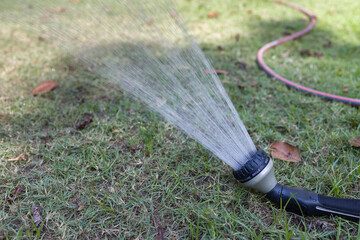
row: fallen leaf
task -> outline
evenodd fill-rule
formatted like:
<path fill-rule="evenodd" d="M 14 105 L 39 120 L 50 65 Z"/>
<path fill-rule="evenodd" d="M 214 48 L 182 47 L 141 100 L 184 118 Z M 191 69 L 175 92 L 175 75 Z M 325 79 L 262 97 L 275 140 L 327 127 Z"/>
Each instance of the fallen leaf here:
<path fill-rule="evenodd" d="M 281 34 L 284 36 L 287 36 L 293 34 L 290 32 L 285 31 Z"/>
<path fill-rule="evenodd" d="M 65 12 L 66 8 L 60 7 L 57 7 L 50 9 L 50 12 L 56 13 L 60 13 Z"/>
<path fill-rule="evenodd" d="M 320 58 L 324 57 L 323 56 L 322 52 L 316 51 L 313 53 L 315 57 Z"/>
<path fill-rule="evenodd" d="M 76 68 L 70 65 L 69 64 L 68 69 L 69 71 L 73 72 L 77 69 Z"/>
<path fill-rule="evenodd" d="M 273 158 L 282 160 L 290 162 L 300 162 L 301 160 L 300 154 L 297 148 L 285 142 L 277 141 L 270 145 L 271 151 L 271 155 Z"/>
<path fill-rule="evenodd" d="M 88 113 L 84 113 L 83 116 L 82 120 L 80 122 L 76 127 L 76 130 L 82 130 L 88 126 L 92 121 L 94 116 L 92 115 L 94 114 Z"/>
<path fill-rule="evenodd" d="M 343 88 L 343 92 L 346 92 L 344 93 L 349 92 L 349 88 Z"/>
<path fill-rule="evenodd" d="M 239 89 L 249 87 L 257 86 L 259 84 L 255 82 L 256 83 L 246 84 L 238 84 L 237 86 Z"/>
<path fill-rule="evenodd" d="M 52 14 L 48 13 L 47 13 L 42 16 L 42 17 L 46 19 L 48 19 L 52 17 Z"/>
<path fill-rule="evenodd" d="M 13 158 L 7 159 L 7 161 L 18 161 L 19 159 L 26 160 L 26 159 L 23 153 L 19 154 L 17 157 Z"/>
<path fill-rule="evenodd" d="M 308 56 L 312 56 L 312 54 L 310 50 L 306 49 L 303 50 L 302 49 L 299 53 L 301 54 L 299 55 L 306 56 L 304 55 Z"/>
<path fill-rule="evenodd" d="M 322 46 L 325 48 L 330 48 L 332 46 L 332 42 L 330 41 Z"/>
<path fill-rule="evenodd" d="M 331 15 L 334 15 L 335 13 L 335 11 L 334 10 L 330 10 L 327 12 Z"/>
<path fill-rule="evenodd" d="M 42 210 L 43 209 L 39 206 L 34 206 L 32 209 L 33 221 L 36 227 L 38 227 L 42 224 L 43 220 L 43 217 L 41 216 Z"/>
<path fill-rule="evenodd" d="M 152 25 L 154 20 L 152 19 L 154 18 L 149 18 L 146 22 L 147 25 Z"/>
<path fill-rule="evenodd" d="M 204 71 L 205 74 L 212 74 L 214 73 L 227 75 L 230 73 L 228 71 L 219 69 L 214 69 L 213 71 L 205 70 Z"/>
<path fill-rule="evenodd" d="M 246 70 L 247 66 L 247 64 L 243 62 L 239 61 L 237 61 L 236 60 L 235 65 L 244 70 Z"/>
<path fill-rule="evenodd" d="M 251 14 L 252 12 L 252 10 L 246 10 L 247 15 L 248 14 Z"/>
<path fill-rule="evenodd" d="M 350 145 L 356 147 L 360 147 L 360 136 L 357 136 L 353 138 L 348 140 L 348 141 Z"/>
<path fill-rule="evenodd" d="M 81 211 L 84 207 L 85 206 L 80 200 L 78 201 L 77 202 L 78 207 L 77 211 Z"/>
<path fill-rule="evenodd" d="M 241 35 L 240 34 L 236 34 L 235 36 L 235 40 L 238 41 L 240 40 Z"/>
<path fill-rule="evenodd" d="M 41 36 L 39 36 L 38 39 L 38 41 L 45 41 L 47 39 L 45 37 Z"/>
<path fill-rule="evenodd" d="M 52 90 L 56 87 L 58 83 L 53 81 L 45 81 L 40 84 L 32 91 L 32 95 L 35 96 L 42 93 L 46 93 Z"/>
<path fill-rule="evenodd" d="M 207 17 L 210 18 L 214 18 L 218 16 L 219 14 L 219 12 L 212 12 L 208 14 Z"/>
<path fill-rule="evenodd" d="M 224 49 L 224 47 L 220 45 L 218 47 L 217 45 L 217 49 L 220 51 L 223 51 Z"/>

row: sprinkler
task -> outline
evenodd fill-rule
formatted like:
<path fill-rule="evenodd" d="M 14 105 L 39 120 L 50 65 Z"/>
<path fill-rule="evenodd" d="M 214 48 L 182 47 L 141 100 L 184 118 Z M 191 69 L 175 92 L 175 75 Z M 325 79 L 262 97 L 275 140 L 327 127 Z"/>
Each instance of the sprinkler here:
<path fill-rule="evenodd" d="M 323 196 L 302 188 L 294 188 L 281 185 L 276 180 L 272 160 L 267 156 L 265 152 L 261 150 L 258 150 L 253 153 L 251 158 L 242 168 L 233 171 L 234 177 L 239 181 L 242 186 L 252 189 L 265 194 L 267 198 L 278 205 L 283 207 L 288 211 L 301 215 L 311 216 L 334 215 L 358 222 L 360 218 L 360 200 L 352 199 L 345 199 Z"/>

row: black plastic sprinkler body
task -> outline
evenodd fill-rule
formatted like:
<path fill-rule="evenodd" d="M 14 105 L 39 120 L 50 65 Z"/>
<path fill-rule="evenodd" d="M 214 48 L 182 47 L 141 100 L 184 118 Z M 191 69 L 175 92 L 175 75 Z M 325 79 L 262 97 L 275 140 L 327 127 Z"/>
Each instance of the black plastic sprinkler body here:
<path fill-rule="evenodd" d="M 259 150 L 254 153 L 249 161 L 240 169 L 233 172 L 235 178 L 239 180 L 242 186 L 250 188 L 266 194 L 268 199 L 289 211 L 301 215 L 311 216 L 334 215 L 339 216 L 354 221 L 359 221 L 360 217 L 360 199 L 345 199 L 323 196 L 303 188 L 295 188 L 283 186 L 277 183 L 274 173 L 273 163 L 263 150 Z"/>

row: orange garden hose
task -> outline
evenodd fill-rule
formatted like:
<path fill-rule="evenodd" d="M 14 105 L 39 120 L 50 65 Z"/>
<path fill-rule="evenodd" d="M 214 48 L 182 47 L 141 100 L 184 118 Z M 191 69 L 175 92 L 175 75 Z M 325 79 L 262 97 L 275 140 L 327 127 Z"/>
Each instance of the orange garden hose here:
<path fill-rule="evenodd" d="M 284 83 L 288 86 L 302 91 L 307 93 L 326 98 L 331 100 L 338 101 L 346 103 L 353 105 L 360 106 L 360 99 L 351 98 L 332 94 L 320 91 L 306 87 L 294 82 L 287 79 L 283 77 L 278 74 L 267 65 L 266 64 L 263 59 L 264 54 L 270 49 L 274 47 L 289 41 L 300 37 L 310 32 L 313 28 L 316 22 L 316 16 L 312 13 L 306 9 L 300 6 L 290 3 L 282 1 L 276 1 L 274 2 L 282 4 L 293 8 L 303 13 L 309 17 L 310 21 L 309 25 L 305 28 L 295 33 L 273 41 L 266 44 L 259 49 L 257 55 L 257 61 L 259 65 L 267 74 Z"/>

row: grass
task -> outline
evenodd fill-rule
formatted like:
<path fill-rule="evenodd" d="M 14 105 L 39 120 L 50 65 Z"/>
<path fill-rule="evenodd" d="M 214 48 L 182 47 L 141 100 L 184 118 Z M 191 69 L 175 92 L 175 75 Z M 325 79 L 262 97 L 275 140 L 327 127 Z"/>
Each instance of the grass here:
<path fill-rule="evenodd" d="M 145 107 L 103 79 L 97 78 L 80 69 L 72 69 L 71 60 L 62 56 L 54 47 L 28 32 L 12 24 L 4 24 L 0 31 L 0 81 L 0 199 L 9 199 L 1 204 L 0 219 L 0 238 L 11 239 L 153 239 L 157 237 L 167 239 L 360 239 L 359 225 L 340 218 L 303 218 L 288 213 L 269 203 L 262 195 L 240 188 L 231 174 L 231 169 L 194 141 L 190 140 Z M 303 162 L 289 163 L 278 160 L 274 161 L 278 182 L 292 186 L 304 187 L 325 195 L 354 198 L 360 198 L 359 149 L 349 146 L 348 139 L 360 134 L 360 118 L 359 109 L 340 103 L 326 101 L 291 89 L 267 77 L 255 64 L 256 51 L 264 44 L 281 36 L 283 32 L 293 32 L 306 26 L 305 16 L 289 8 L 265 1 L 226 0 L 222 1 L 211 0 L 207 1 L 194 0 L 177 2 L 190 31 L 216 68 L 227 70 L 231 74 L 220 77 L 256 145 L 269 152 L 268 144 L 274 141 L 285 141 L 299 147 Z M 359 64 L 359 3 L 355 1 L 320 1 L 300 0 L 295 2 L 315 12 L 319 21 L 314 31 L 307 36 L 279 47 L 267 53 L 265 59 L 270 66 L 288 78 L 323 91 L 359 98 L 360 71 Z M 35 97 L 29 93 L 36 85 L 45 80 L 58 81 L 59 85 L 54 91 Z M 94 121 L 81 132 L 74 129 L 85 112 L 94 114 Z M 32 208 L 37 205 L 42 208 L 43 224 L 34 229 Z M 323 52 L 322 58 L 300 56 L 299 51 L 305 49 Z M 236 85 L 257 82 L 259 86 L 238 89 Z M 25 154 L 26 160 L 6 161 L 20 154 Z M 206 14 L 215 11 L 220 12 L 217 18 L 209 19 Z M 236 67 L 236 60 L 247 64 L 246 70 Z M 19 195 L 14 194 L 14 188 L 24 186 Z M 333 42 L 330 48 L 322 47 L 329 41 Z M 234 39 L 240 33 L 239 42 Z"/>

